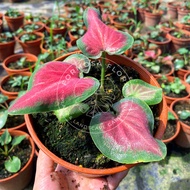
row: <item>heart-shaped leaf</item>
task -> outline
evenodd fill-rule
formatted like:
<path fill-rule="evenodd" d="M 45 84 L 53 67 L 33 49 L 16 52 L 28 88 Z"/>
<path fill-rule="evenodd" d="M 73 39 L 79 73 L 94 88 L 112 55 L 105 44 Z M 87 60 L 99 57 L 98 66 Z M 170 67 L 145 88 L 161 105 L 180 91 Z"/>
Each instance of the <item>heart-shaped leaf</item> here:
<path fill-rule="evenodd" d="M 21 167 L 21 162 L 19 158 L 15 156 L 14 156 L 8 160 L 7 159 L 4 163 L 6 170 L 12 173 L 15 173 L 19 171 Z"/>
<path fill-rule="evenodd" d="M 161 141 L 153 138 L 152 133 L 153 128 L 154 124 L 154 120 L 153 115 L 148 105 L 143 101 L 139 99 L 133 98 L 125 98 L 118 102 L 113 105 L 113 109 L 116 111 L 116 115 L 106 112 L 100 113 L 94 116 L 90 124 L 90 133 L 93 140 L 98 149 L 106 156 L 111 159 L 121 163 L 132 164 L 132 163 L 145 162 L 157 161 L 163 159 L 166 154 L 166 148 L 165 144 Z"/>
<path fill-rule="evenodd" d="M 160 103 L 162 99 L 162 88 L 159 88 L 149 84 L 139 79 L 135 79 L 131 80 L 126 83 L 125 84 L 122 89 L 123 96 L 126 97 L 135 97 L 140 99 L 144 101 L 149 105 L 154 105 Z"/>
<path fill-rule="evenodd" d="M 82 72 L 84 73 L 88 73 L 90 71 L 91 65 L 90 60 L 87 58 L 89 57 L 87 57 L 82 54 L 75 54 L 71 55 L 64 60 L 64 61 L 68 63 L 73 64 Z"/>
<path fill-rule="evenodd" d="M 99 87 L 99 81 L 96 79 L 91 77 L 79 78 L 80 71 L 76 67 L 76 66 L 71 64 L 62 62 L 55 61 L 44 64 L 42 68 L 37 71 L 33 77 L 33 82 L 29 91 L 28 91 L 22 96 L 15 101 L 9 108 L 9 113 L 12 114 L 40 113 L 39 112 L 56 110 L 65 107 L 81 102 L 86 99 L 93 94 Z"/>
<path fill-rule="evenodd" d="M 110 27 L 103 23 L 100 17 L 100 14 L 98 10 L 94 8 L 87 8 L 84 13 L 83 18 L 85 23 L 87 27 L 87 32 L 81 38 L 77 40 L 77 45 L 80 50 L 88 57 L 93 58 L 100 58 L 102 54 L 102 52 L 106 52 L 111 55 L 114 54 L 121 54 L 123 53 L 132 46 L 134 40 L 132 36 L 127 33 L 122 32 Z"/>
<path fill-rule="evenodd" d="M 81 103 L 77 103 L 77 104 L 69 106 L 68 107 L 57 110 L 54 111 L 54 113 L 60 122 L 65 122 L 75 118 L 85 113 L 89 110 L 90 106 L 89 108 L 88 104 Z"/>

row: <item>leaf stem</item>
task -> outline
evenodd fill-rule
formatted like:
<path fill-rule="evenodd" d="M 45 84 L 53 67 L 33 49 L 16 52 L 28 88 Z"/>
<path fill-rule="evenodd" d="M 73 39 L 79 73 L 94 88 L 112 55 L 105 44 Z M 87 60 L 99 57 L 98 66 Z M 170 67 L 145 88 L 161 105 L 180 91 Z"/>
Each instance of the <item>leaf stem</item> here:
<path fill-rule="evenodd" d="M 100 92 L 104 93 L 102 92 L 104 92 L 104 87 L 105 75 L 106 65 L 105 64 L 106 52 L 104 52 L 102 53 L 102 57 L 101 64 L 102 62 L 101 73 L 101 82 L 100 80 L 101 83 L 100 88 Z"/>

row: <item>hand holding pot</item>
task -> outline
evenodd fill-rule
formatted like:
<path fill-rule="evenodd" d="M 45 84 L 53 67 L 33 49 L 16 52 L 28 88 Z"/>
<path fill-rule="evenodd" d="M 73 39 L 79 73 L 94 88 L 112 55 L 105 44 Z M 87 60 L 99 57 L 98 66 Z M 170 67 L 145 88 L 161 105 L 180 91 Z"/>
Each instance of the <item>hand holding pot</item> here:
<path fill-rule="evenodd" d="M 32 190 L 45 190 L 52 189 L 61 190 L 63 189 L 68 190 L 72 190 L 76 189 L 81 190 L 85 189 L 86 190 L 98 190 L 103 189 L 114 190 L 119 184 L 123 178 L 127 175 L 128 171 L 128 170 L 112 175 L 110 175 L 105 177 L 93 178 L 89 178 L 84 176 L 79 173 L 74 172 L 64 168 L 63 167 L 59 165 L 58 165 L 55 170 L 55 163 L 46 154 L 41 151 L 39 151 L 39 153 L 37 163 L 36 174 L 35 178 L 34 189 Z"/>

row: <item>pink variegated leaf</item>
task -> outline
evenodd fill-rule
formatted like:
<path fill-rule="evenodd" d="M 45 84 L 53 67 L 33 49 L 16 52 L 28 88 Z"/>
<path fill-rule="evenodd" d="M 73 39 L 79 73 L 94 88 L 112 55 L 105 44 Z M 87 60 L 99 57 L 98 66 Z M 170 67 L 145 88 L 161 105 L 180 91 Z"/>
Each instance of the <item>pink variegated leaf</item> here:
<path fill-rule="evenodd" d="M 64 60 L 64 62 L 71 63 L 69 64 L 74 64 L 80 71 L 84 73 L 88 73 L 90 71 L 91 65 L 90 60 L 85 55 L 81 54 L 74 54 L 72 55 L 71 55 Z"/>
<path fill-rule="evenodd" d="M 157 55 L 156 54 L 155 50 L 148 50 L 144 52 L 146 58 L 150 58 L 155 59 Z"/>
<path fill-rule="evenodd" d="M 163 60 L 161 61 L 165 62 L 169 62 L 173 60 L 173 56 L 171 55 L 170 55 L 163 57 Z"/>
<path fill-rule="evenodd" d="M 90 133 L 93 140 L 98 149 L 106 156 L 112 160 L 122 163 L 129 164 L 141 162 L 145 162 L 158 161 L 162 159 L 166 156 L 166 146 L 161 140 L 155 139 L 152 135 L 154 124 L 154 118 L 152 112 L 148 106 L 145 102 L 139 99 L 133 98 L 124 98 L 118 102 L 113 105 L 113 109 L 117 112 L 115 114 L 108 112 L 99 113 L 94 116 L 91 121 L 90 126 Z"/>
<path fill-rule="evenodd" d="M 106 52 L 111 55 L 114 54 L 121 54 L 123 53 L 132 46 L 133 42 L 134 41 L 132 36 L 127 33 L 119 31 L 115 29 L 108 26 L 102 22 L 99 11 L 94 8 L 87 8 L 84 13 L 83 18 L 85 23 L 87 27 L 87 32 L 81 38 L 77 40 L 77 45 L 80 50 L 87 56 L 91 58 L 100 58 L 102 54 L 102 52 Z"/>
<path fill-rule="evenodd" d="M 122 89 L 123 96 L 126 97 L 133 97 L 138 98 L 144 101 L 149 105 L 154 105 L 160 103 L 162 99 L 162 88 L 159 88 L 149 84 L 139 79 L 135 79 L 131 80 L 126 83 L 125 84 Z"/>
<path fill-rule="evenodd" d="M 38 70 L 33 78 L 33 83 L 30 90 L 25 93 L 24 95 L 19 98 L 10 106 L 9 111 L 10 114 L 22 114 L 35 113 L 60 109 L 83 101 L 93 94 L 99 87 L 99 82 L 97 79 L 90 77 L 83 78 L 79 78 L 80 71 L 76 68 L 76 66 L 71 64 L 62 62 L 55 61 L 44 64 L 42 68 Z"/>

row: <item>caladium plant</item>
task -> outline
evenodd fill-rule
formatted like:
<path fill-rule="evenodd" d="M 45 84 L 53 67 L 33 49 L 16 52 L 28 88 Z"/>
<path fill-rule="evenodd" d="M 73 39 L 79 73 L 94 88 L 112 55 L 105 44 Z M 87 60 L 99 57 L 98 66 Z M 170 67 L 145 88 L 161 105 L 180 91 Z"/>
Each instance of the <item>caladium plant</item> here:
<path fill-rule="evenodd" d="M 85 103 L 88 98 L 98 94 L 102 97 L 106 96 L 105 87 L 105 72 L 107 68 L 105 59 L 107 54 L 122 54 L 133 45 L 133 39 L 131 35 L 116 30 L 105 25 L 102 21 L 99 11 L 93 8 L 87 8 L 84 13 L 84 21 L 88 31 L 76 42 L 83 54 L 75 54 L 68 57 L 63 61 L 55 61 L 49 62 L 38 67 L 34 72 L 30 78 L 27 92 L 16 100 L 9 108 L 9 114 L 27 114 L 52 111 L 53 110 L 59 121 L 64 123 L 87 112 L 91 104 Z M 97 147 L 104 155 L 113 160 L 122 163 L 132 163 L 156 161 L 163 159 L 166 154 L 166 147 L 163 141 L 153 138 L 154 117 L 149 105 L 156 105 L 162 101 L 162 89 L 151 85 L 139 79 L 134 79 L 129 81 L 122 87 L 122 97 L 118 102 L 114 102 L 107 111 L 95 113 L 93 116 L 89 125 L 89 129 L 92 139 Z M 86 76 L 89 72 L 91 68 L 91 59 L 97 59 L 101 61 L 101 71 L 99 79 L 91 76 Z"/>

